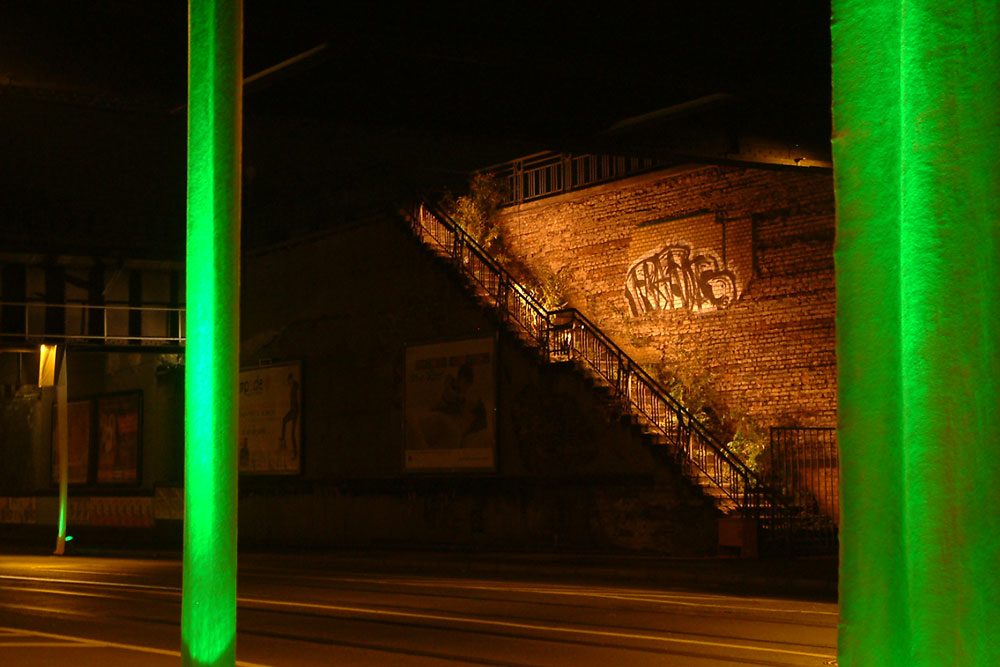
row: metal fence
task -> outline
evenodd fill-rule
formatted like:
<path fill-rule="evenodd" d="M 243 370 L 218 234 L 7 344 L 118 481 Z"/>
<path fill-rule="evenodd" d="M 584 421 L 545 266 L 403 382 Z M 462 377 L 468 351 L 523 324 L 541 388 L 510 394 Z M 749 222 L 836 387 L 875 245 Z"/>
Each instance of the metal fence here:
<path fill-rule="evenodd" d="M 789 498 L 793 498 L 796 505 L 815 513 L 824 514 L 839 524 L 839 461 L 837 447 L 836 428 L 787 428 L 771 427 L 770 432 L 770 443 L 766 460 L 765 476 L 769 484 Z"/>
<path fill-rule="evenodd" d="M 796 513 L 789 516 L 790 524 L 785 530 L 792 550 L 831 553 L 836 551 L 839 520 L 839 461 L 835 428 L 797 428 L 771 427 L 770 441 L 762 474 L 766 484 L 786 498 L 789 506 L 796 508 Z"/>

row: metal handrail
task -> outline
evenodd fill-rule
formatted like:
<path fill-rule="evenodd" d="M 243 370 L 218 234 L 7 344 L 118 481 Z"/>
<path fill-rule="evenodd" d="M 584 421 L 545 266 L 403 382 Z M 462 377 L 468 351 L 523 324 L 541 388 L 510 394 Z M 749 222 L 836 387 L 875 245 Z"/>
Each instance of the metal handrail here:
<path fill-rule="evenodd" d="M 486 293 L 503 319 L 511 320 L 519 326 L 544 350 L 548 350 L 548 334 L 551 327 L 548 313 L 544 306 L 455 221 L 433 204 L 423 200 L 414 217 L 414 223 L 427 232 L 442 249 L 448 253 L 457 267 L 471 277 Z"/>
<path fill-rule="evenodd" d="M 133 306 L 123 302 L 107 302 L 103 304 L 96 304 L 86 301 L 68 300 L 63 302 L 31 301 L 0 301 L 0 307 L 8 306 L 17 307 L 37 307 L 98 309 L 121 310 L 150 311 L 183 312 L 187 309 L 183 306 L 151 305 Z"/>
<path fill-rule="evenodd" d="M 735 453 L 708 431 L 705 426 L 605 334 L 576 309 L 547 310 L 455 221 L 437 206 L 423 200 L 412 218 L 415 233 L 429 236 L 451 257 L 456 266 L 484 288 L 499 316 L 504 320 L 512 316 L 539 343 L 546 360 L 582 360 L 604 379 L 629 406 L 680 451 L 742 511 L 757 514 L 762 510 L 762 494 L 768 494 L 768 506 L 773 510 L 784 503 L 766 488 L 762 481 Z M 502 298 L 499 290 L 491 292 L 494 281 L 486 277 L 481 266 L 495 279 L 495 284 L 505 286 L 504 296 L 515 294 L 545 328 L 544 332 L 536 332 L 525 326 L 511 310 L 510 298 Z"/>
<path fill-rule="evenodd" d="M 732 450 L 712 435 L 693 414 L 670 394 L 636 362 L 595 325 L 576 309 L 564 309 L 549 314 L 556 323 L 556 330 L 571 330 L 572 353 L 584 352 L 581 358 L 622 396 L 666 439 L 684 452 L 699 469 L 727 494 L 730 499 L 742 506 L 748 501 L 745 495 L 763 487 L 763 483 Z M 593 344 L 579 344 L 577 331 L 585 331 L 585 338 L 593 338 Z M 601 347 L 599 354 L 592 352 L 595 344 Z M 608 365 L 607 360 L 615 361 L 614 365 Z"/>
<path fill-rule="evenodd" d="M 8 308 L 24 309 L 15 315 L 21 325 L 12 331 L 0 331 L 0 339 L 35 339 L 49 341 L 124 341 L 135 343 L 185 345 L 186 311 L 185 306 L 153 305 L 135 306 L 120 302 L 98 304 L 74 300 L 55 302 L 17 300 L 13 301 L 0 301 L 0 311 Z M 169 318 L 164 321 L 164 335 L 131 334 L 126 331 L 118 332 L 109 327 L 108 314 L 115 311 L 130 314 L 134 312 L 145 313 L 163 313 L 167 315 L 176 314 L 176 320 Z M 60 311 L 65 326 L 70 315 L 75 312 L 87 333 L 49 332 L 43 324 L 41 331 L 32 331 L 31 324 L 34 314 L 42 310 L 40 317 L 44 318 L 50 308 Z M 93 311 L 98 311 L 101 318 L 99 328 L 103 333 L 89 333 L 90 317 Z M 168 332 L 174 327 L 177 331 L 176 335 Z"/>

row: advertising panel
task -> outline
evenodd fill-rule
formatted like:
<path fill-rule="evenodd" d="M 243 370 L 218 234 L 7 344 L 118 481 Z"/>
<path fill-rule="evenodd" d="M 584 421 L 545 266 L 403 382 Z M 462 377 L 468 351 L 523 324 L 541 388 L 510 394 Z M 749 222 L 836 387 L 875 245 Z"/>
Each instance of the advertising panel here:
<path fill-rule="evenodd" d="M 89 475 L 91 432 L 91 400 L 72 401 L 67 404 L 68 422 L 68 483 L 73 484 L 87 484 Z M 53 484 L 59 484 L 58 459 L 58 410 L 53 405 L 52 414 L 52 433 L 51 444 L 52 480 Z"/>
<path fill-rule="evenodd" d="M 493 470 L 496 464 L 496 380 L 495 347 L 493 338 L 480 338 L 445 343 L 411 346 L 407 348 L 405 362 L 405 441 L 404 466 L 407 471 L 455 470 Z"/>
<path fill-rule="evenodd" d="M 97 482 L 101 484 L 110 483 L 138 483 L 139 452 L 141 436 L 141 422 L 142 392 L 131 392 L 126 394 L 104 396 L 97 399 L 98 425 L 98 433 Z"/>
<path fill-rule="evenodd" d="M 239 376 L 239 467 L 240 473 L 263 474 L 297 474 L 301 473 L 302 431 L 301 361 L 241 369 Z"/>

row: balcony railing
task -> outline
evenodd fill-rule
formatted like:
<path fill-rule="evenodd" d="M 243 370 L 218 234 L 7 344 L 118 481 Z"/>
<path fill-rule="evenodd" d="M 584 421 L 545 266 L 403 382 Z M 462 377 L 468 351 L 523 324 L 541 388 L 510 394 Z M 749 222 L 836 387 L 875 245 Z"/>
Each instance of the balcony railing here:
<path fill-rule="evenodd" d="M 501 181 L 504 205 L 518 204 L 645 172 L 664 166 L 664 162 L 648 158 L 585 154 L 577 155 L 561 153 L 544 152 L 521 158 L 482 169 L 478 172 L 491 174 Z"/>
<path fill-rule="evenodd" d="M 0 306 L 0 342 L 31 343 L 42 342 L 171 346 L 183 346 L 185 342 L 186 322 L 185 308 L 181 306 L 151 305 L 134 306 L 122 303 L 95 304 L 82 302 L 53 303 L 36 301 L 1 301 Z"/>

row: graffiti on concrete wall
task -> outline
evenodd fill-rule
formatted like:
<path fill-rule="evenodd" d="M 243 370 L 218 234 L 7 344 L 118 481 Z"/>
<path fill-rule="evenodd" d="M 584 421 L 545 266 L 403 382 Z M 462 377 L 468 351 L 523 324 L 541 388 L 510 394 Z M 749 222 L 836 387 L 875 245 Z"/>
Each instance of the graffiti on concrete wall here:
<path fill-rule="evenodd" d="M 700 251 L 696 254 L 687 245 L 673 244 L 666 246 L 634 263 L 627 273 L 625 288 L 625 295 L 633 316 L 655 311 L 682 309 L 697 311 L 728 308 L 737 297 L 737 281 L 734 272 L 726 268 L 716 255 L 710 251 Z"/>

